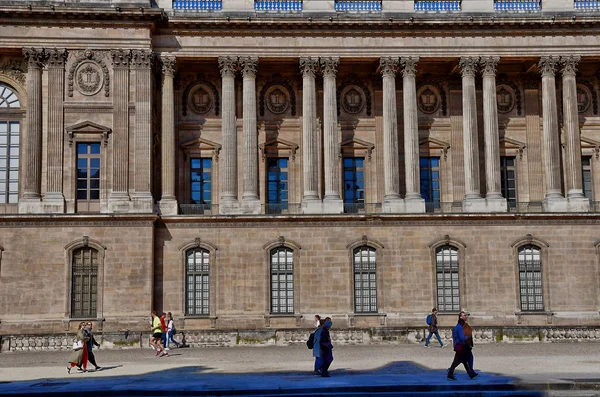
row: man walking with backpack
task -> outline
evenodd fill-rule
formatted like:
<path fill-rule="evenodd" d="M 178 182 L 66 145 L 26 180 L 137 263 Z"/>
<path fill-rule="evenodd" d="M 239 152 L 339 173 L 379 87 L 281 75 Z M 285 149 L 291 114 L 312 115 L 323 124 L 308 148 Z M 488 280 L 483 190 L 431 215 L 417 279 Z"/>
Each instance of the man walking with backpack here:
<path fill-rule="evenodd" d="M 426 339 L 424 347 L 427 349 L 432 335 L 435 335 L 442 349 L 444 345 L 441 339 L 438 331 L 437 320 L 437 308 L 433 307 L 431 314 L 427 315 L 426 322 L 428 325 L 429 334 Z"/>
<path fill-rule="evenodd" d="M 322 325 L 324 321 L 322 321 L 319 315 L 315 315 L 315 324 L 317 328 L 310 336 L 307 342 L 307 347 L 313 350 L 313 357 L 315 357 L 314 372 L 315 375 L 321 375 L 322 360 L 321 355 L 320 340 L 320 336 L 322 329 Z"/>

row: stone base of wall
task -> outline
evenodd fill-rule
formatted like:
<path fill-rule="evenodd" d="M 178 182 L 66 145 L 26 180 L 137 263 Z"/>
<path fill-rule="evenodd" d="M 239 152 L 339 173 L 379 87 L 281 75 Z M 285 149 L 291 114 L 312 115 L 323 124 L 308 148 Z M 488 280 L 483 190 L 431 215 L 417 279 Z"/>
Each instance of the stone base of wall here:
<path fill-rule="evenodd" d="M 175 338 L 179 343 L 184 342 L 187 347 L 217 347 L 252 346 L 282 346 L 299 344 L 304 345 L 312 329 L 294 330 L 269 330 L 250 331 L 193 331 L 179 332 Z M 492 328 L 474 328 L 474 343 L 543 343 L 566 342 L 600 342 L 600 327 L 496 327 Z M 424 343 L 428 333 L 427 329 L 405 328 L 366 328 L 364 329 L 333 329 L 331 334 L 334 344 L 349 344 Z M 71 334 L 54 335 L 9 335 L 0 337 L 0 352 L 63 350 L 71 350 L 75 335 Z M 101 344 L 103 349 L 150 348 L 149 343 L 150 333 L 125 331 L 97 333 L 96 338 Z M 441 328 L 439 332 L 444 343 L 452 343 L 451 328 Z M 433 336 L 430 342 L 433 346 L 437 345 L 437 340 Z"/>

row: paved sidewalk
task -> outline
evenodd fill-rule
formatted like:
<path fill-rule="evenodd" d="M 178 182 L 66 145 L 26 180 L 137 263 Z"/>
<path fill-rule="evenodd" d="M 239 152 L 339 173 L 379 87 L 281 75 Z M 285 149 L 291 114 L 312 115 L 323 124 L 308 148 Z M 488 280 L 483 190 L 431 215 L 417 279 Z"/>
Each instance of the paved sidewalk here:
<path fill-rule="evenodd" d="M 65 367 L 69 352 L 0 353 L 0 394 L 18 396 L 44 395 L 49 396 L 115 396 L 136 395 L 159 396 L 270 395 L 323 396 L 353 395 L 368 396 L 436 396 L 440 395 L 489 396 L 532 396 L 541 394 L 532 390 L 545 392 L 553 396 L 600 396 L 600 344 L 589 343 L 567 344 L 493 345 L 480 345 L 475 347 L 475 366 L 482 374 L 472 381 L 463 371 L 457 372 L 458 381 L 454 382 L 445 379 L 445 370 L 452 360 L 453 352 L 449 349 L 430 348 L 414 345 L 339 346 L 334 350 L 335 360 L 332 366 L 332 378 L 322 378 L 311 374 L 312 362 L 311 351 L 302 346 L 280 347 L 257 347 L 172 349 L 169 357 L 157 358 L 150 349 L 96 351 L 96 358 L 103 369 L 95 372 L 67 374 Z"/>

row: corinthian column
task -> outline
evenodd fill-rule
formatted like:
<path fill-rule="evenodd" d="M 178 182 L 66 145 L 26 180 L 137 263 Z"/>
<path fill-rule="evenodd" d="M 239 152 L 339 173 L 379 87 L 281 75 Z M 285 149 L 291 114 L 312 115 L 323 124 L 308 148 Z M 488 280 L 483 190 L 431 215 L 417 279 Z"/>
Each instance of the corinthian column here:
<path fill-rule="evenodd" d="M 507 210 L 506 201 L 502 196 L 501 191 L 499 142 L 498 121 L 496 89 L 496 67 L 499 61 L 499 57 L 493 57 L 482 57 L 480 63 L 482 67 L 483 81 L 483 98 L 485 158 L 486 184 L 486 197 L 489 206 L 495 205 L 495 208 L 489 208 L 497 212 L 504 212 Z"/>
<path fill-rule="evenodd" d="M 174 86 L 173 82 L 175 70 L 176 58 L 168 56 L 161 56 L 162 76 L 162 92 L 161 137 L 162 171 L 161 175 L 162 183 L 162 194 L 160 204 L 160 210 L 162 215 L 176 215 L 178 212 L 178 206 L 175 191 L 175 175 L 176 163 L 175 158 L 176 152 L 174 98 Z"/>
<path fill-rule="evenodd" d="M 399 191 L 399 161 L 398 138 L 396 97 L 396 85 L 395 78 L 399 63 L 397 57 L 386 57 L 380 59 L 380 67 L 382 76 L 383 94 L 383 122 L 384 144 L 384 200 L 384 211 L 388 213 L 387 207 L 392 206 L 391 202 L 401 202 Z M 389 212 L 397 212 L 399 210 L 390 208 Z"/>
<path fill-rule="evenodd" d="M 134 50 L 132 53 L 132 67 L 135 71 L 135 107 L 136 111 L 135 116 L 135 164 L 134 166 L 135 212 L 153 212 L 153 198 L 151 193 L 152 141 L 152 129 L 151 108 L 152 102 L 151 85 L 151 69 L 154 58 L 154 53 L 150 50 Z"/>
<path fill-rule="evenodd" d="M 302 126 L 303 130 L 302 139 L 303 171 L 303 188 L 302 213 L 317 213 L 322 210 L 321 201 L 319 198 L 318 185 L 318 135 L 316 113 L 316 89 L 315 78 L 318 65 L 318 60 L 310 57 L 300 58 L 300 68 L 303 78 L 303 105 Z"/>
<path fill-rule="evenodd" d="M 339 189 L 339 147 L 336 92 L 336 80 L 337 68 L 339 64 L 339 58 L 332 57 L 320 58 L 324 79 L 323 85 L 324 97 L 324 114 L 323 119 L 324 153 L 325 183 L 324 212 L 338 213 L 343 211 L 343 203 L 340 198 Z"/>
<path fill-rule="evenodd" d="M 19 202 L 19 213 L 33 213 L 41 211 L 40 201 L 41 195 L 41 167 L 42 145 L 42 69 L 45 56 L 43 49 L 25 48 L 22 52 L 28 63 L 27 84 L 27 89 L 28 99 L 26 117 L 26 126 L 25 133 L 22 140 L 22 159 L 23 169 L 21 173 L 24 177 L 22 185 L 24 191 L 21 199 Z"/>
<path fill-rule="evenodd" d="M 576 199 L 581 199 L 587 201 L 583 194 L 580 133 L 576 86 L 576 67 L 580 60 L 580 56 L 567 56 L 560 59 L 562 66 L 563 104 L 564 126 L 566 156 L 565 156 L 567 184 L 567 196 L 569 200 Z"/>
<path fill-rule="evenodd" d="M 403 80 L 403 97 L 404 119 L 404 146 L 405 158 L 406 212 L 425 212 L 425 204 L 420 192 L 419 146 L 418 121 L 416 87 L 416 66 L 419 60 L 419 57 L 401 57 Z"/>
<path fill-rule="evenodd" d="M 260 203 L 258 193 L 258 146 L 257 125 L 256 102 L 256 79 L 258 62 L 258 58 L 249 56 L 240 58 L 243 78 L 243 193 L 242 197 L 244 212 L 260 213 Z"/>
<path fill-rule="evenodd" d="M 238 62 L 236 57 L 224 56 L 226 57 L 219 57 L 218 61 L 222 78 L 222 149 L 223 155 L 221 163 L 222 169 L 220 171 L 222 178 L 222 187 L 219 208 L 220 213 L 229 213 L 237 209 L 238 199 L 237 166 L 237 137 L 235 107 L 235 84 L 234 79 Z"/>
<path fill-rule="evenodd" d="M 543 117 L 543 154 L 545 174 L 546 186 L 545 202 L 560 201 L 563 197 L 560 186 L 559 136 L 557 116 L 556 88 L 555 83 L 555 69 L 558 59 L 551 56 L 545 56 L 540 59 L 538 66 L 542 77 L 542 95 Z"/>
<path fill-rule="evenodd" d="M 64 114 L 63 108 L 64 96 L 64 82 L 65 62 L 67 54 L 65 49 L 54 49 L 45 49 L 48 56 L 47 66 L 48 70 L 48 125 L 47 158 L 47 188 L 44 197 L 44 212 L 59 213 L 63 213 L 65 209 L 65 201 L 63 193 L 63 170 Z"/>
<path fill-rule="evenodd" d="M 459 64 L 461 70 L 462 80 L 463 108 L 463 132 L 464 152 L 465 186 L 465 201 L 476 200 L 481 199 L 479 179 L 478 133 L 477 122 L 476 94 L 475 81 L 476 66 L 478 61 L 478 57 L 462 57 Z"/>
<path fill-rule="evenodd" d="M 131 50 L 115 50 L 110 53 L 113 61 L 114 76 L 113 123 L 113 132 L 112 165 L 113 169 L 112 178 L 112 190 L 109 196 L 109 208 L 114 212 L 129 212 L 128 178 L 129 170 L 129 111 L 128 107 L 129 103 L 129 66 L 131 58 Z"/>

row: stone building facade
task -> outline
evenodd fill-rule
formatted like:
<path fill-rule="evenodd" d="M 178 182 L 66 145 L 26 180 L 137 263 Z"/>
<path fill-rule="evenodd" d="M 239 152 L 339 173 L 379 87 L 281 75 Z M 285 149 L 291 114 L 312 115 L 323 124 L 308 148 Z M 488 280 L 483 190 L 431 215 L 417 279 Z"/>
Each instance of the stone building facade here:
<path fill-rule="evenodd" d="M 439 307 L 442 326 L 450 326 L 462 309 L 480 329 L 542 329 L 551 337 L 550 327 L 586 329 L 595 339 L 600 324 L 600 117 L 597 106 L 600 89 L 600 3 L 593 0 L 464 0 L 460 1 L 354 0 L 240 0 L 178 1 L 118 0 L 114 1 L 0 1 L 0 336 L 58 334 L 74 330 L 81 319 L 92 320 L 103 333 L 146 332 L 151 310 L 172 311 L 180 330 L 228 337 L 232 332 L 280 330 L 292 341 L 294 333 L 311 326 L 315 313 L 331 316 L 339 329 L 381 331 L 422 329 L 429 309 Z"/>

